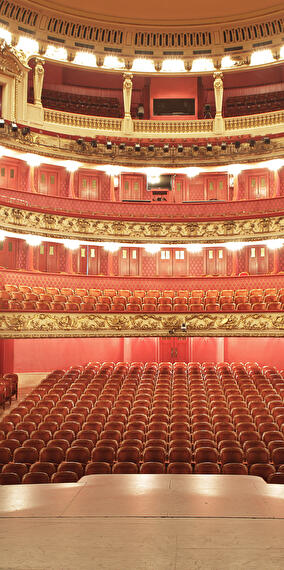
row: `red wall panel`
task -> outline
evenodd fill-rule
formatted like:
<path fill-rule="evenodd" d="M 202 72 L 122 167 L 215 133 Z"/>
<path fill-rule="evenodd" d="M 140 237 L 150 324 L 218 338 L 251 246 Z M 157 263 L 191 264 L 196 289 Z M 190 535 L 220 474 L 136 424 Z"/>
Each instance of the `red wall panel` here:
<path fill-rule="evenodd" d="M 165 77 L 163 78 L 151 78 L 150 89 L 150 119 L 161 120 L 184 120 L 197 118 L 198 107 L 197 86 L 197 78 L 175 78 L 174 82 L 171 77 Z M 195 115 L 189 115 L 153 116 L 153 99 L 157 99 L 160 98 L 195 98 Z"/>
<path fill-rule="evenodd" d="M 161 346 L 161 338 L 106 338 L 36 339 L 5 339 L 0 341 L 0 351 L 1 365 L 0 372 L 48 372 L 57 368 L 67 368 L 73 365 L 85 364 L 90 361 L 157 361 L 162 353 Z M 274 365 L 281 369 L 284 367 L 283 355 L 284 347 L 284 338 L 246 338 L 188 337 L 188 361 L 212 362 L 228 361 L 257 362 L 261 365 Z"/>

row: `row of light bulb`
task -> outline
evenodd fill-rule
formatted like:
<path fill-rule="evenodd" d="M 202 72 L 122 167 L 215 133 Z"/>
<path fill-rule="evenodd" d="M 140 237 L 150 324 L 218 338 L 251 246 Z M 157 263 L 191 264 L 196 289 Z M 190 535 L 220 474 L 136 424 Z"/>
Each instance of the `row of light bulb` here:
<path fill-rule="evenodd" d="M 158 182 L 161 175 L 165 173 L 178 174 L 183 174 L 191 178 L 193 178 L 205 172 L 226 172 L 232 176 L 238 176 L 244 170 L 248 170 L 260 168 L 266 168 L 274 172 L 280 170 L 284 165 L 284 159 L 273 159 L 256 163 L 242 164 L 232 164 L 221 166 L 169 168 L 149 167 L 132 167 L 112 165 L 92 165 L 70 160 L 59 160 L 30 153 L 23 153 L 6 147 L 0 146 L 0 157 L 12 157 L 20 160 L 24 160 L 30 167 L 38 167 L 42 164 L 50 164 L 63 167 L 69 172 L 74 173 L 80 168 L 87 168 L 91 170 L 97 170 L 105 173 L 110 176 L 117 177 L 121 174 L 129 172 L 134 172 L 146 175 L 148 180 L 153 183 Z"/>
<path fill-rule="evenodd" d="M 245 247 L 258 245 L 262 246 L 266 246 L 270 249 L 274 250 L 282 248 L 284 244 L 284 239 L 271 239 L 258 241 L 233 242 L 202 244 L 195 243 L 175 244 L 154 244 L 150 243 L 144 244 L 109 242 L 95 242 L 76 240 L 47 238 L 45 237 L 34 235 L 25 235 L 12 232 L 8 232 L 4 230 L 0 230 L 0 241 L 2 241 L 6 238 L 15 238 L 25 240 L 28 245 L 35 247 L 40 246 L 43 242 L 63 244 L 67 248 L 75 251 L 81 246 L 96 246 L 103 247 L 106 251 L 114 253 L 123 248 L 128 247 L 144 249 L 147 253 L 154 254 L 158 253 L 161 249 L 166 248 L 185 249 L 191 253 L 199 253 L 205 248 L 217 248 L 224 247 L 230 251 L 239 251 Z"/>
<path fill-rule="evenodd" d="M 28 57 L 39 54 L 39 43 L 34 39 L 23 36 L 20 36 L 16 49 L 23 51 Z M 265 49 L 252 52 L 250 62 L 252 66 L 271 63 L 275 61 L 271 49 Z M 162 63 L 160 72 L 173 73 L 182 73 L 186 72 L 185 64 L 182 59 L 165 59 Z M 73 63 L 78 65 L 90 67 L 97 67 L 97 59 L 94 53 L 86 51 L 77 51 Z M 135 58 L 132 65 L 131 71 L 152 73 L 157 71 L 153 60 L 146 58 Z M 197 58 L 192 61 L 191 72 L 209 72 L 215 70 L 214 64 L 212 58 L 203 58 Z M 48 45 L 45 53 L 45 57 L 58 61 L 67 61 L 68 55 L 66 48 L 53 45 Z M 117 56 L 107 55 L 104 59 L 103 67 L 107 69 L 125 69 L 125 61 Z M 223 56 L 221 63 L 221 69 L 227 69 L 231 68 L 238 63 L 229 56 Z M 12 40 L 12 35 L 6 28 L 0 27 L 0 38 L 3 38 L 10 45 Z M 280 59 L 284 59 L 284 44 L 280 50 Z"/>

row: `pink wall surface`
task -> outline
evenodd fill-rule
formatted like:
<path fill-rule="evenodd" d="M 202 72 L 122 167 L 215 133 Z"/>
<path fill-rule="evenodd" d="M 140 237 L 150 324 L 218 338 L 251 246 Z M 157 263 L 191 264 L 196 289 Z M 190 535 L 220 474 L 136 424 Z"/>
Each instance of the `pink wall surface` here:
<path fill-rule="evenodd" d="M 5 339 L 0 341 L 1 372 L 48 372 L 58 368 L 65 369 L 73 365 L 85 364 L 90 361 L 157 361 L 161 360 L 161 338 L 149 338 L 82 338 L 60 339 Z M 201 362 L 210 361 L 217 362 L 224 361 L 231 362 L 235 361 L 250 362 L 255 361 L 262 365 L 274 365 L 280 369 L 284 368 L 284 338 L 276 338 L 196 337 L 192 338 L 188 337 L 188 361 L 197 361 Z M 165 360 L 171 360 L 171 341 L 168 345 L 169 355 L 163 349 L 163 356 Z M 181 355 L 177 354 L 175 361 L 182 360 Z M 175 339 L 169 336 L 173 344 Z"/>
<path fill-rule="evenodd" d="M 184 120 L 197 118 L 198 108 L 197 85 L 197 78 L 176 78 L 173 82 L 173 78 L 165 77 L 163 78 L 151 78 L 150 89 L 150 119 L 161 120 Z M 189 115 L 153 116 L 153 100 L 159 98 L 195 98 L 195 115 Z"/>

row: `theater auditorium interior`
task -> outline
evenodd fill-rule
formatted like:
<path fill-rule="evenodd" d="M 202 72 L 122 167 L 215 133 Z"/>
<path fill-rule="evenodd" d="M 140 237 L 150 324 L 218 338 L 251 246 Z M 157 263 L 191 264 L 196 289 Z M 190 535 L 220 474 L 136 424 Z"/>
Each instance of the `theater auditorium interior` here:
<path fill-rule="evenodd" d="M 284 506 L 284 8 L 277 0 L 178 2 L 144 0 L 141 5 L 126 0 L 101 2 L 66 0 L 0 0 L 0 462 L 1 570 L 198 570 L 281 570 L 284 566 L 283 526 Z"/>

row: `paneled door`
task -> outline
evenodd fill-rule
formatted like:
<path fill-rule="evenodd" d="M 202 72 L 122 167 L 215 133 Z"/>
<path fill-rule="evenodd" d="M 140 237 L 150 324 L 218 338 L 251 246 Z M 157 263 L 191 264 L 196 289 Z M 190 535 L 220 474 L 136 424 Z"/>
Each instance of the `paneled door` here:
<path fill-rule="evenodd" d="M 139 248 L 129 247 L 124 247 L 119 250 L 119 274 L 122 276 L 139 276 L 139 264 L 140 252 Z"/>
<path fill-rule="evenodd" d="M 162 361 L 174 362 L 183 361 L 187 362 L 189 353 L 189 339 L 186 337 L 170 337 L 166 338 L 163 337 L 159 339 L 159 359 Z"/>
<path fill-rule="evenodd" d="M 205 250 L 206 261 L 205 266 L 206 275 L 225 275 L 227 271 L 227 257 L 225 248 L 209 248 Z"/>
<path fill-rule="evenodd" d="M 249 247 L 249 256 L 248 265 L 249 273 L 253 275 L 254 274 L 264 274 L 268 273 L 268 249 L 264 246 L 257 245 L 255 246 Z"/>

